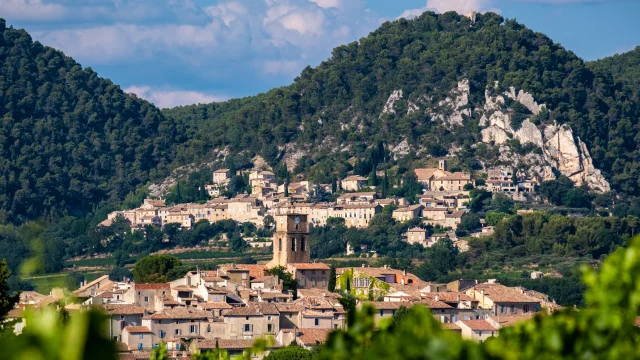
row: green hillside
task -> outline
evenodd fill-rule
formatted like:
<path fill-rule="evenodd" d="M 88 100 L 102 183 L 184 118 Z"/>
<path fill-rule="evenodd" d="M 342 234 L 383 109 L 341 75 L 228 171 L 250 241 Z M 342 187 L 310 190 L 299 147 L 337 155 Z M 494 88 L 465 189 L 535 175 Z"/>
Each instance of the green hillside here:
<path fill-rule="evenodd" d="M 638 101 L 638 92 L 640 88 L 640 45 L 633 50 L 622 54 L 618 54 L 588 63 L 588 67 L 594 71 L 611 75 L 615 81 L 620 82 L 628 86 L 629 90 L 634 93 L 634 101 Z"/>
<path fill-rule="evenodd" d="M 299 169 L 325 183 L 331 173 L 344 171 L 344 160 L 352 156 L 368 159 L 367 149 L 380 142 L 393 146 L 405 138 L 412 149 L 425 148 L 424 154 L 442 155 L 452 145 L 462 148 L 462 167 L 472 168 L 480 155 L 472 146 L 480 140 L 477 112 L 464 120 L 463 126 L 452 129 L 432 120 L 423 110 L 407 114 L 407 102 L 421 103 L 423 108 L 435 107 L 462 78 L 470 81 L 470 108 L 481 106 L 485 89 L 498 81 L 502 92 L 512 86 L 532 93 L 539 103 L 545 103 L 550 111 L 535 121 L 542 123 L 558 122 L 572 125 L 575 133 L 588 145 L 596 167 L 601 168 L 615 190 L 631 195 L 640 194 L 637 138 L 638 104 L 628 102 L 627 93 L 608 76 L 592 72 L 581 59 L 542 34 L 533 32 L 522 25 L 492 13 L 478 15 L 476 23 L 455 13 L 437 14 L 428 12 L 415 19 L 389 22 L 359 41 L 333 49 L 332 57 L 315 68 L 306 68 L 292 85 L 272 90 L 258 96 L 216 104 L 180 107 L 163 111 L 167 117 L 190 123 L 191 141 L 204 153 L 215 147 L 229 146 L 233 152 L 243 150 L 260 154 L 269 162 L 276 163 L 285 144 L 308 150 Z M 380 115 L 387 99 L 394 90 L 403 90 L 403 102 L 398 103 L 395 114 Z M 366 175 L 370 167 L 363 166 L 355 171 Z"/>
<path fill-rule="evenodd" d="M 109 80 L 101 78 L 90 68 L 85 68 L 61 52 L 33 41 L 27 32 L 6 27 L 4 20 L 0 20 L 0 170 L 0 222 L 18 222 L 43 216 L 51 220 L 66 214 L 83 215 L 104 200 L 118 203 L 135 188 L 166 173 L 167 166 L 172 161 L 175 143 L 179 141 L 181 132 L 172 122 L 166 120 L 157 108 L 145 101 L 130 97 Z"/>

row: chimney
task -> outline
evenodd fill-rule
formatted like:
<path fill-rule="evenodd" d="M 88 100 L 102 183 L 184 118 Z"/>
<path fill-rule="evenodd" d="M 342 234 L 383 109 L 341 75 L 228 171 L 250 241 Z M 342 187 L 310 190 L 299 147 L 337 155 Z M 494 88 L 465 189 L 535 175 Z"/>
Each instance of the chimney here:
<path fill-rule="evenodd" d="M 365 268 L 365 263 L 362 263 L 362 268 Z"/>
<path fill-rule="evenodd" d="M 406 270 L 407 269 L 403 270 L 403 275 L 406 276 Z"/>
<path fill-rule="evenodd" d="M 322 294 L 322 297 L 326 297 L 326 293 L 324 291 Z"/>
<path fill-rule="evenodd" d="M 460 302 L 460 297 L 458 294 L 456 298 L 457 302 Z"/>
<path fill-rule="evenodd" d="M 437 293 L 435 296 L 435 301 L 440 301 L 439 295 Z"/>

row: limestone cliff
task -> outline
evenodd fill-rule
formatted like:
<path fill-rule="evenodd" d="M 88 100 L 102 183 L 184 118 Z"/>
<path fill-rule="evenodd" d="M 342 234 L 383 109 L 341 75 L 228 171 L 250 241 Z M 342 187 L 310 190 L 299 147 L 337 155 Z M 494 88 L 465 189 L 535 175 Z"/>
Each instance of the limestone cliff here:
<path fill-rule="evenodd" d="M 529 118 L 523 121 L 520 128 L 516 131 L 512 128 L 511 123 L 510 109 L 505 108 L 505 99 L 502 95 L 490 96 L 490 90 L 486 90 L 484 112 L 480 121 L 480 125 L 486 127 L 481 131 L 483 143 L 505 144 L 509 139 L 517 139 L 522 144 L 532 143 L 542 150 L 542 156 L 528 156 L 522 157 L 511 153 L 507 146 L 500 147 L 501 159 L 515 163 L 523 162 L 531 168 L 535 175 L 541 180 L 547 180 L 555 177 L 549 169 L 551 167 L 571 179 L 579 186 L 586 184 L 592 191 L 603 192 L 610 191 L 610 185 L 599 170 L 595 168 L 587 147 L 579 138 L 574 135 L 570 125 L 547 125 L 542 132 Z M 516 95 L 516 89 L 512 87 L 504 95 L 523 104 L 535 115 L 545 108 L 545 104 L 537 104 L 532 95 L 520 90 Z"/>

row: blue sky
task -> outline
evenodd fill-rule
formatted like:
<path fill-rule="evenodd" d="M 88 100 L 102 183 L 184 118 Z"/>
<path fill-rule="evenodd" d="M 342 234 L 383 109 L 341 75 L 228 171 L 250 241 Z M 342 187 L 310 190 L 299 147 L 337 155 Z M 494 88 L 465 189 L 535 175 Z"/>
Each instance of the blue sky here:
<path fill-rule="evenodd" d="M 9 24 L 29 31 L 36 40 L 62 50 L 85 66 L 90 66 L 101 75 L 162 107 L 216 101 L 251 95 L 290 83 L 306 65 L 314 66 L 329 56 L 333 47 L 356 40 L 378 27 L 383 21 L 415 15 L 427 10 L 440 11 L 496 11 L 550 37 L 586 60 L 591 60 L 630 50 L 640 44 L 640 23 L 636 18 L 640 11 L 640 0 L 0 0 L 0 14 Z"/>

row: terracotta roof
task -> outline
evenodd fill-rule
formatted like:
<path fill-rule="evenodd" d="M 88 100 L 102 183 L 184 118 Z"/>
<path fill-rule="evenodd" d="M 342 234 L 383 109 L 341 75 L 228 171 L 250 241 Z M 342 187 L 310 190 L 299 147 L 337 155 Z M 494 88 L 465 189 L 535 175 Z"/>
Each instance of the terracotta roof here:
<path fill-rule="evenodd" d="M 173 287 L 172 290 L 183 291 L 192 291 L 196 290 L 196 288 L 185 285 L 180 285 Z"/>
<path fill-rule="evenodd" d="M 422 304 L 431 309 L 452 309 L 453 307 L 441 301 L 436 301 L 435 299 L 425 298 L 420 301 L 420 304 Z"/>
<path fill-rule="evenodd" d="M 477 285 L 473 288 L 478 292 L 484 291 L 484 295 L 494 302 L 501 303 L 540 303 L 540 300 L 528 295 L 524 294 L 519 289 L 498 284 L 493 284 L 486 283 Z"/>
<path fill-rule="evenodd" d="M 421 210 L 424 212 L 425 211 L 430 211 L 434 212 L 436 211 L 440 212 L 449 210 L 447 208 L 435 207 L 425 207 Z"/>
<path fill-rule="evenodd" d="M 251 264 L 235 264 L 235 270 L 249 270 L 249 276 L 255 278 L 260 277 L 265 275 L 264 271 L 265 271 L 267 265 Z M 229 270 L 233 270 L 233 264 L 224 264 L 219 266 L 223 271 Z"/>
<path fill-rule="evenodd" d="M 214 173 L 225 173 L 231 171 L 228 169 L 217 169 L 219 170 L 215 170 Z"/>
<path fill-rule="evenodd" d="M 422 293 L 422 296 L 426 298 L 434 299 L 438 295 L 439 301 L 446 302 L 470 301 L 478 301 L 464 293 L 456 292 L 439 292 L 437 293 Z"/>
<path fill-rule="evenodd" d="M 212 309 L 231 309 L 234 307 L 229 304 L 225 302 L 211 302 L 207 303 L 202 303 L 198 304 L 198 306 L 205 310 Z"/>
<path fill-rule="evenodd" d="M 87 290 L 91 287 L 99 283 L 99 282 L 110 281 L 108 275 L 104 275 L 88 283 L 82 287 L 74 291 L 73 293 L 77 295 L 82 293 Z"/>
<path fill-rule="evenodd" d="M 433 177 L 436 172 L 441 172 L 443 171 L 436 168 L 419 168 L 414 170 L 414 174 L 415 173 L 418 180 L 419 181 L 425 181 L 429 180 Z"/>
<path fill-rule="evenodd" d="M 488 317 L 495 324 L 497 324 L 499 328 L 512 326 L 519 322 L 528 320 L 532 319 L 535 315 L 535 313 L 528 313 L 524 314 L 504 315 Z"/>
<path fill-rule="evenodd" d="M 428 231 L 422 228 L 417 227 L 413 227 L 415 228 L 412 228 L 406 231 L 409 232 L 424 232 Z"/>
<path fill-rule="evenodd" d="M 311 288 L 309 289 L 299 289 L 297 290 L 298 296 L 298 298 L 311 297 L 326 297 L 336 299 L 340 297 L 341 297 L 339 293 L 331 292 L 327 290 L 315 288 Z"/>
<path fill-rule="evenodd" d="M 310 296 L 306 296 L 303 298 L 299 298 L 294 302 L 301 305 L 307 309 L 311 309 L 330 310 L 335 308 L 334 302 L 333 304 L 332 301 L 336 302 L 338 301 L 332 298 Z"/>
<path fill-rule="evenodd" d="M 453 173 L 450 173 L 438 178 L 440 181 L 440 179 L 447 180 L 469 180 L 471 179 L 470 174 L 461 172 L 457 172 Z"/>
<path fill-rule="evenodd" d="M 125 330 L 129 332 L 130 333 L 149 333 L 151 332 L 149 328 L 146 326 L 127 326 L 122 330 Z"/>
<path fill-rule="evenodd" d="M 328 317 L 332 318 L 333 316 L 333 312 L 324 312 L 312 310 L 304 310 L 302 313 L 303 316 L 308 317 Z"/>
<path fill-rule="evenodd" d="M 310 346 L 324 343 L 326 340 L 331 329 L 299 329 L 297 338 L 301 342 L 306 346 Z"/>
<path fill-rule="evenodd" d="M 143 315 L 144 311 L 142 308 L 135 305 L 129 304 L 108 304 L 104 306 L 106 312 L 112 315 Z"/>
<path fill-rule="evenodd" d="M 159 290 L 164 289 L 169 290 L 170 288 L 170 284 L 168 283 L 144 283 L 140 284 L 135 284 L 134 289 L 135 290 Z"/>
<path fill-rule="evenodd" d="M 445 217 L 448 218 L 462 218 L 462 216 L 466 213 L 463 211 L 455 211 L 450 214 L 445 214 Z"/>
<path fill-rule="evenodd" d="M 128 352 L 122 353 L 124 352 L 121 352 L 117 354 L 118 358 L 118 360 L 135 360 L 135 358 L 134 354 Z"/>
<path fill-rule="evenodd" d="M 323 263 L 291 263 L 287 265 L 298 270 L 329 270 L 330 268 L 329 266 Z"/>
<path fill-rule="evenodd" d="M 408 301 L 395 301 L 391 302 L 377 301 L 373 301 L 369 302 L 364 302 L 364 304 L 368 304 L 374 307 L 375 309 L 380 310 L 396 310 L 402 307 L 411 308 L 413 305 L 413 303 Z"/>
<path fill-rule="evenodd" d="M 460 323 L 461 323 L 468 327 L 473 331 L 494 331 L 498 330 L 486 320 L 461 320 Z"/>
<path fill-rule="evenodd" d="M 274 276 L 272 275 L 267 275 L 263 276 L 257 277 L 256 278 L 250 281 L 250 283 L 259 283 L 268 281 L 274 278 Z"/>
<path fill-rule="evenodd" d="M 206 282 L 225 282 L 223 281 L 225 280 L 218 276 L 202 276 L 202 279 Z"/>
<path fill-rule="evenodd" d="M 460 327 L 457 325 L 453 323 L 442 323 L 441 325 L 443 329 L 448 330 L 450 330 L 461 331 Z"/>
<path fill-rule="evenodd" d="M 299 304 L 295 303 L 275 303 L 276 307 L 279 312 L 300 312 L 304 310 L 303 306 Z"/>
<path fill-rule="evenodd" d="M 250 303 L 244 307 L 235 307 L 224 316 L 254 316 L 275 315 L 279 315 L 278 309 L 275 304 L 271 303 L 266 303 Z"/>
<path fill-rule="evenodd" d="M 177 307 L 179 308 L 166 309 L 161 312 L 149 316 L 146 318 L 153 319 L 203 319 L 207 318 L 211 316 L 208 312 L 203 310 L 192 308 L 187 308 Z"/>

